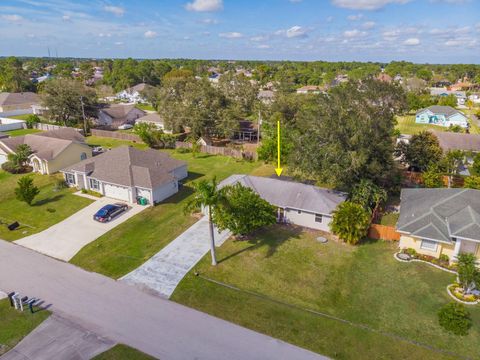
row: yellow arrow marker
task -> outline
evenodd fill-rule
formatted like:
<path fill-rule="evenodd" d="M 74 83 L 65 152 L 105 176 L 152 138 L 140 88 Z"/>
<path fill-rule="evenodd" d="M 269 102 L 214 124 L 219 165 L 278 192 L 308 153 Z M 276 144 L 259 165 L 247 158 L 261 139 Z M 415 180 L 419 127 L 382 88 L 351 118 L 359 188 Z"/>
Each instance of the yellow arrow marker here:
<path fill-rule="evenodd" d="M 283 170 L 283 168 L 281 168 L 281 163 L 280 156 L 281 150 L 280 141 L 280 121 L 277 121 L 277 167 L 275 170 L 277 176 L 280 176 Z"/>

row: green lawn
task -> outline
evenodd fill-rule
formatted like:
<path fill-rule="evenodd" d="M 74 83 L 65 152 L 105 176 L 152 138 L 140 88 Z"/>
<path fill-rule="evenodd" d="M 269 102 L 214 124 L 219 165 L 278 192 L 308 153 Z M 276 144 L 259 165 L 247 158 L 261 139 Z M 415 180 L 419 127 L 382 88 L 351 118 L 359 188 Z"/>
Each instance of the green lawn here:
<path fill-rule="evenodd" d="M 399 217 L 399 213 L 387 213 L 382 216 L 380 223 L 381 225 L 390 226 L 391 226 L 395 227 Z"/>
<path fill-rule="evenodd" d="M 4 132 L 2 133 L 13 137 L 20 136 L 24 135 L 38 133 L 43 131 L 36 129 L 19 129 L 17 130 L 13 130 Z"/>
<path fill-rule="evenodd" d="M 183 210 L 189 198 L 193 193 L 190 182 L 202 178 L 210 178 L 215 175 L 219 181 L 235 173 L 250 173 L 258 168 L 262 168 L 262 173 L 266 174 L 270 167 L 261 167 L 259 163 L 240 161 L 227 157 L 202 154 L 194 158 L 191 153 L 181 154 L 169 149 L 168 152 L 175 158 L 188 162 L 189 176 L 185 184 L 176 195 L 156 206 L 145 209 L 142 213 L 131 218 L 110 231 L 95 241 L 84 247 L 70 262 L 90 271 L 94 271 L 114 278 L 118 278 L 135 269 L 173 240 L 194 223 L 197 219 L 189 214 L 185 214 Z"/>
<path fill-rule="evenodd" d="M 130 145 L 143 150 L 148 148 L 147 144 L 142 143 L 138 143 L 127 140 L 123 140 L 104 137 L 90 136 L 86 138 L 87 145 L 96 146 L 101 146 L 106 149 L 111 148 L 122 146 L 130 146 Z"/>
<path fill-rule="evenodd" d="M 24 114 L 20 115 L 8 116 L 8 118 L 23 120 L 27 120 L 32 114 Z M 43 122 L 48 122 L 48 120 L 43 116 L 39 116 L 40 120 Z"/>
<path fill-rule="evenodd" d="M 34 200 L 31 207 L 23 202 L 19 201 L 15 198 L 14 189 L 19 178 L 26 175 L 14 175 L 0 170 L 0 239 L 12 241 L 41 231 L 61 221 L 91 203 L 91 200 L 81 197 L 73 195 L 74 189 L 63 189 L 55 191 L 54 186 L 56 179 L 61 178 L 60 175 L 49 176 L 49 175 L 30 174 L 34 180 L 34 184 L 40 189 L 40 193 Z M 22 225 L 14 231 L 9 231 L 5 225 L 17 221 Z"/>
<path fill-rule="evenodd" d="M 415 123 L 415 115 L 407 115 L 403 116 L 396 116 L 397 122 L 396 129 L 398 129 L 402 134 L 411 135 L 427 130 L 445 131 L 448 129 L 442 126 L 427 124 L 419 124 Z"/>
<path fill-rule="evenodd" d="M 304 231 L 294 228 L 276 226 L 256 235 L 255 240 L 245 241 L 229 240 L 218 249 L 219 266 L 212 267 L 207 254 L 194 269 L 202 276 L 194 276 L 193 270 L 184 278 L 175 291 L 171 299 L 185 305 L 328 356 L 338 359 L 453 359 L 454 357 L 432 351 L 405 341 L 338 321 L 315 315 L 299 308 L 322 312 L 359 324 L 364 324 L 373 329 L 427 344 L 436 348 L 453 351 L 464 357 L 480 358 L 480 306 L 469 307 L 474 323 L 469 335 L 465 337 L 451 336 L 438 326 L 437 312 L 441 306 L 451 301 L 444 288 L 454 280 L 454 275 L 439 270 L 425 264 L 417 263 L 406 264 L 398 262 L 392 257 L 397 244 L 384 242 L 371 242 L 355 247 L 330 241 L 326 244 L 320 244 L 315 239 L 318 234 L 312 231 Z M 291 307 L 241 291 L 234 290 L 206 280 L 203 276 L 295 306 Z"/>
<path fill-rule="evenodd" d="M 105 352 L 100 354 L 93 358 L 95 360 L 145 360 L 156 359 L 142 352 L 122 344 L 120 344 L 115 346 L 109 350 Z"/>
<path fill-rule="evenodd" d="M 20 312 L 10 307 L 9 299 L 4 299 L 0 301 L 0 356 L 11 349 L 51 314 L 48 311 L 44 310 L 32 314 L 28 311 Z"/>
<path fill-rule="evenodd" d="M 136 104 L 135 107 L 141 110 L 155 111 L 156 110 L 152 105 L 148 104 Z"/>

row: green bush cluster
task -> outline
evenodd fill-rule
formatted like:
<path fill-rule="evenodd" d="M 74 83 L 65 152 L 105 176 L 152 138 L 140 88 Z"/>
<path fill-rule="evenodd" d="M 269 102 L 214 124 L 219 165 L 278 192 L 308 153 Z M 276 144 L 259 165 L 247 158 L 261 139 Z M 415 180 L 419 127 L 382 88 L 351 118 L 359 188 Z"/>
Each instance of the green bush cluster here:
<path fill-rule="evenodd" d="M 469 312 L 466 309 L 464 305 L 456 302 L 451 302 L 440 309 L 438 313 L 438 318 L 440 326 L 444 328 L 447 331 L 452 333 L 456 335 L 464 336 L 468 334 L 468 332 L 472 325 L 472 323 Z"/>

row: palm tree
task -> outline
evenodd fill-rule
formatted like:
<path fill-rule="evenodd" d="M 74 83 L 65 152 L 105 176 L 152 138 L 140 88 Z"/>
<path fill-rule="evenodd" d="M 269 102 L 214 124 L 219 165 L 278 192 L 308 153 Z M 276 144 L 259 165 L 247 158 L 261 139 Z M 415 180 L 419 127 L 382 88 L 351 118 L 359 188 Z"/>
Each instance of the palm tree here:
<path fill-rule="evenodd" d="M 212 260 L 212 265 L 217 265 L 215 253 L 214 228 L 213 215 L 216 206 L 218 206 L 223 200 L 222 192 L 218 188 L 216 179 L 215 177 L 209 181 L 207 180 L 201 180 L 193 184 L 194 190 L 195 192 L 191 200 L 185 205 L 185 212 L 192 212 L 197 210 L 202 207 L 207 209 L 208 213 L 208 217 L 210 234 L 210 248 Z"/>

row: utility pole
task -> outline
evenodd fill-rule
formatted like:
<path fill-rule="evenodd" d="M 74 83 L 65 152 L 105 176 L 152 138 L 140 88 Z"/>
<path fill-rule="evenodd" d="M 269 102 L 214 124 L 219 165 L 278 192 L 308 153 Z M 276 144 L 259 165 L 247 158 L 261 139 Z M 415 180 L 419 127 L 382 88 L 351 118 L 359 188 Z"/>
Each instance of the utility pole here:
<path fill-rule="evenodd" d="M 262 122 L 261 112 L 259 109 L 258 114 L 258 125 L 257 140 L 257 144 L 259 144 L 260 140 L 260 129 Z"/>
<path fill-rule="evenodd" d="M 82 111 L 83 120 L 84 124 L 84 136 L 87 136 L 87 123 L 85 115 L 84 107 L 83 96 L 81 96 L 80 99 Z"/>

